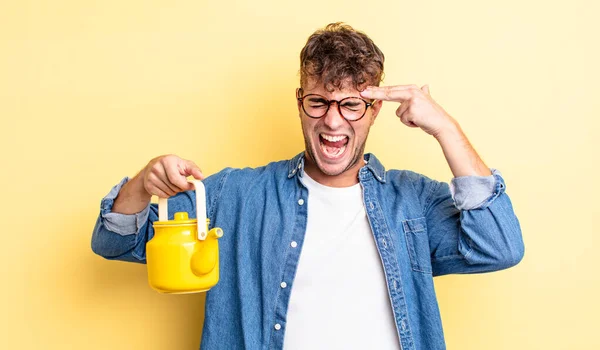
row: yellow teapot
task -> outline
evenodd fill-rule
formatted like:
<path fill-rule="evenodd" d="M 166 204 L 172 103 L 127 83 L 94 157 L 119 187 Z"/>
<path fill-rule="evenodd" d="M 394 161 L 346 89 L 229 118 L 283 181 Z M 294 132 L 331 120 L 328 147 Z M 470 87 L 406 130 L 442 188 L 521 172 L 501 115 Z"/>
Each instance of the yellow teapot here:
<path fill-rule="evenodd" d="M 223 231 L 219 228 L 208 229 L 210 220 L 206 218 L 206 210 L 205 189 L 202 181 L 192 180 L 196 190 L 196 203 L 197 219 L 189 219 L 187 212 L 178 212 L 174 214 L 174 220 L 168 220 L 168 211 L 167 198 L 159 198 L 158 208 L 159 212 L 159 220 L 153 223 L 155 235 L 146 245 L 146 250 L 148 277 L 150 286 L 159 292 L 177 294 L 203 292 L 216 285 L 219 279 L 219 259 L 218 238 L 222 237 Z"/>

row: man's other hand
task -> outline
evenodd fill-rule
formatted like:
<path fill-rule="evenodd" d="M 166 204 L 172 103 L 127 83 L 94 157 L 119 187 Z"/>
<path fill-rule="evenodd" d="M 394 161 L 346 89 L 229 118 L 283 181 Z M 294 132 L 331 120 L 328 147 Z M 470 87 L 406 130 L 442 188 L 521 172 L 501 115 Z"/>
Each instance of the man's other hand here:
<path fill-rule="evenodd" d="M 428 84 L 420 88 L 416 85 L 398 85 L 396 86 L 386 86 L 382 87 L 370 86 L 360 93 L 363 98 L 387 101 L 391 101 L 400 103 L 400 107 L 396 110 L 396 114 L 404 124 L 410 127 L 419 127 L 427 133 L 437 138 L 442 133 L 446 130 L 455 128 L 456 122 L 441 106 L 434 101 L 430 94 Z"/>

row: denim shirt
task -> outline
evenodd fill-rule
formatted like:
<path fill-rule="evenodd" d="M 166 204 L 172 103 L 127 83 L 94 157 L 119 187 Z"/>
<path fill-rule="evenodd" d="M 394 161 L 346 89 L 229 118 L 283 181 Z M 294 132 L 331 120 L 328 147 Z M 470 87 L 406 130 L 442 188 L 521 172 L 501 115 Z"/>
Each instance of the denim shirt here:
<path fill-rule="evenodd" d="M 403 350 L 426 349 L 444 349 L 445 345 L 440 315 L 434 289 L 433 277 L 453 273 L 482 273 L 508 268 L 518 263 L 524 254 L 520 225 L 505 190 L 505 183 L 499 172 L 494 170 L 491 177 L 460 177 L 452 180 L 453 192 L 449 185 L 406 170 L 386 170 L 373 154 L 365 154 L 366 165 L 359 170 L 358 178 L 362 188 L 365 208 L 382 264 L 400 343 Z M 263 167 L 239 169 L 227 168 L 204 179 L 210 228 L 221 227 L 225 234 L 220 240 L 220 282 L 206 294 L 205 317 L 201 349 L 282 349 L 286 326 L 286 314 L 306 229 L 308 192 L 299 179 L 304 163 L 304 152 L 290 160 L 274 162 Z M 140 213 L 128 216 L 133 228 L 118 222 L 125 216 L 110 211 L 124 179 L 101 203 L 101 211 L 92 235 L 92 250 L 105 258 L 144 263 L 146 242 L 154 236 L 152 222 L 158 219 L 157 207 L 153 204 Z M 194 192 L 182 192 L 169 199 L 169 217 L 179 211 L 195 213 Z M 489 188 L 488 196 L 468 205 L 469 192 L 478 187 Z M 360 288 L 360 276 L 356 276 L 356 284 L 346 288 Z M 281 288 L 281 281 L 286 281 L 288 288 Z"/>

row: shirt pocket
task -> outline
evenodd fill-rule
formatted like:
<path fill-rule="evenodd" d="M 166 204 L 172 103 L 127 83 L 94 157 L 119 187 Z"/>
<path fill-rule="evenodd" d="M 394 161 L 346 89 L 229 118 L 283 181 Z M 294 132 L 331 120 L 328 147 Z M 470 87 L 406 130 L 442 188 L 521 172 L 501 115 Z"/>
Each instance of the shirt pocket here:
<path fill-rule="evenodd" d="M 413 271 L 430 274 L 432 273 L 430 249 L 429 244 L 426 221 L 425 217 L 411 219 L 402 221 L 402 223 L 406 239 L 411 266 Z"/>

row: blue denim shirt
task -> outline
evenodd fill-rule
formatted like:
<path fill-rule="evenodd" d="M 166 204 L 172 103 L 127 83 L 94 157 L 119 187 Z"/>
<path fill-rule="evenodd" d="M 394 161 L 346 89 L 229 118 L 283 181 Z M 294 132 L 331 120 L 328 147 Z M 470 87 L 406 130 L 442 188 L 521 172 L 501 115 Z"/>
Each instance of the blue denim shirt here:
<path fill-rule="evenodd" d="M 524 251 L 520 227 L 505 189 L 504 180 L 496 170 L 491 177 L 460 177 L 452 180 L 454 199 L 448 185 L 410 171 L 386 170 L 373 154 L 366 154 L 366 165 L 358 171 L 365 208 L 382 263 L 399 338 L 403 350 L 445 348 L 442 326 L 432 277 L 452 273 L 476 273 L 494 271 L 510 267 L 521 261 Z M 201 349 L 281 349 L 286 328 L 286 314 L 306 229 L 308 192 L 299 179 L 305 159 L 303 152 L 291 160 L 270 163 L 264 167 L 240 169 L 227 168 L 205 179 L 208 216 L 211 220 L 211 227 L 221 227 L 225 234 L 220 240 L 220 281 L 206 295 L 206 312 Z M 157 207 L 153 204 L 140 213 L 128 217 L 135 225 L 130 228 L 118 223 L 123 214 L 112 213 L 111 209 L 122 182 L 101 203 L 101 212 L 93 232 L 92 247 L 94 252 L 106 258 L 145 263 L 145 243 L 154 236 L 152 222 L 157 220 Z M 169 217 L 178 211 L 195 212 L 194 192 L 183 192 L 169 199 Z M 488 196 L 468 205 L 469 190 L 489 188 Z M 356 284 L 347 288 L 360 288 L 360 275 Z M 280 281 L 286 281 L 289 288 L 281 288 Z"/>

